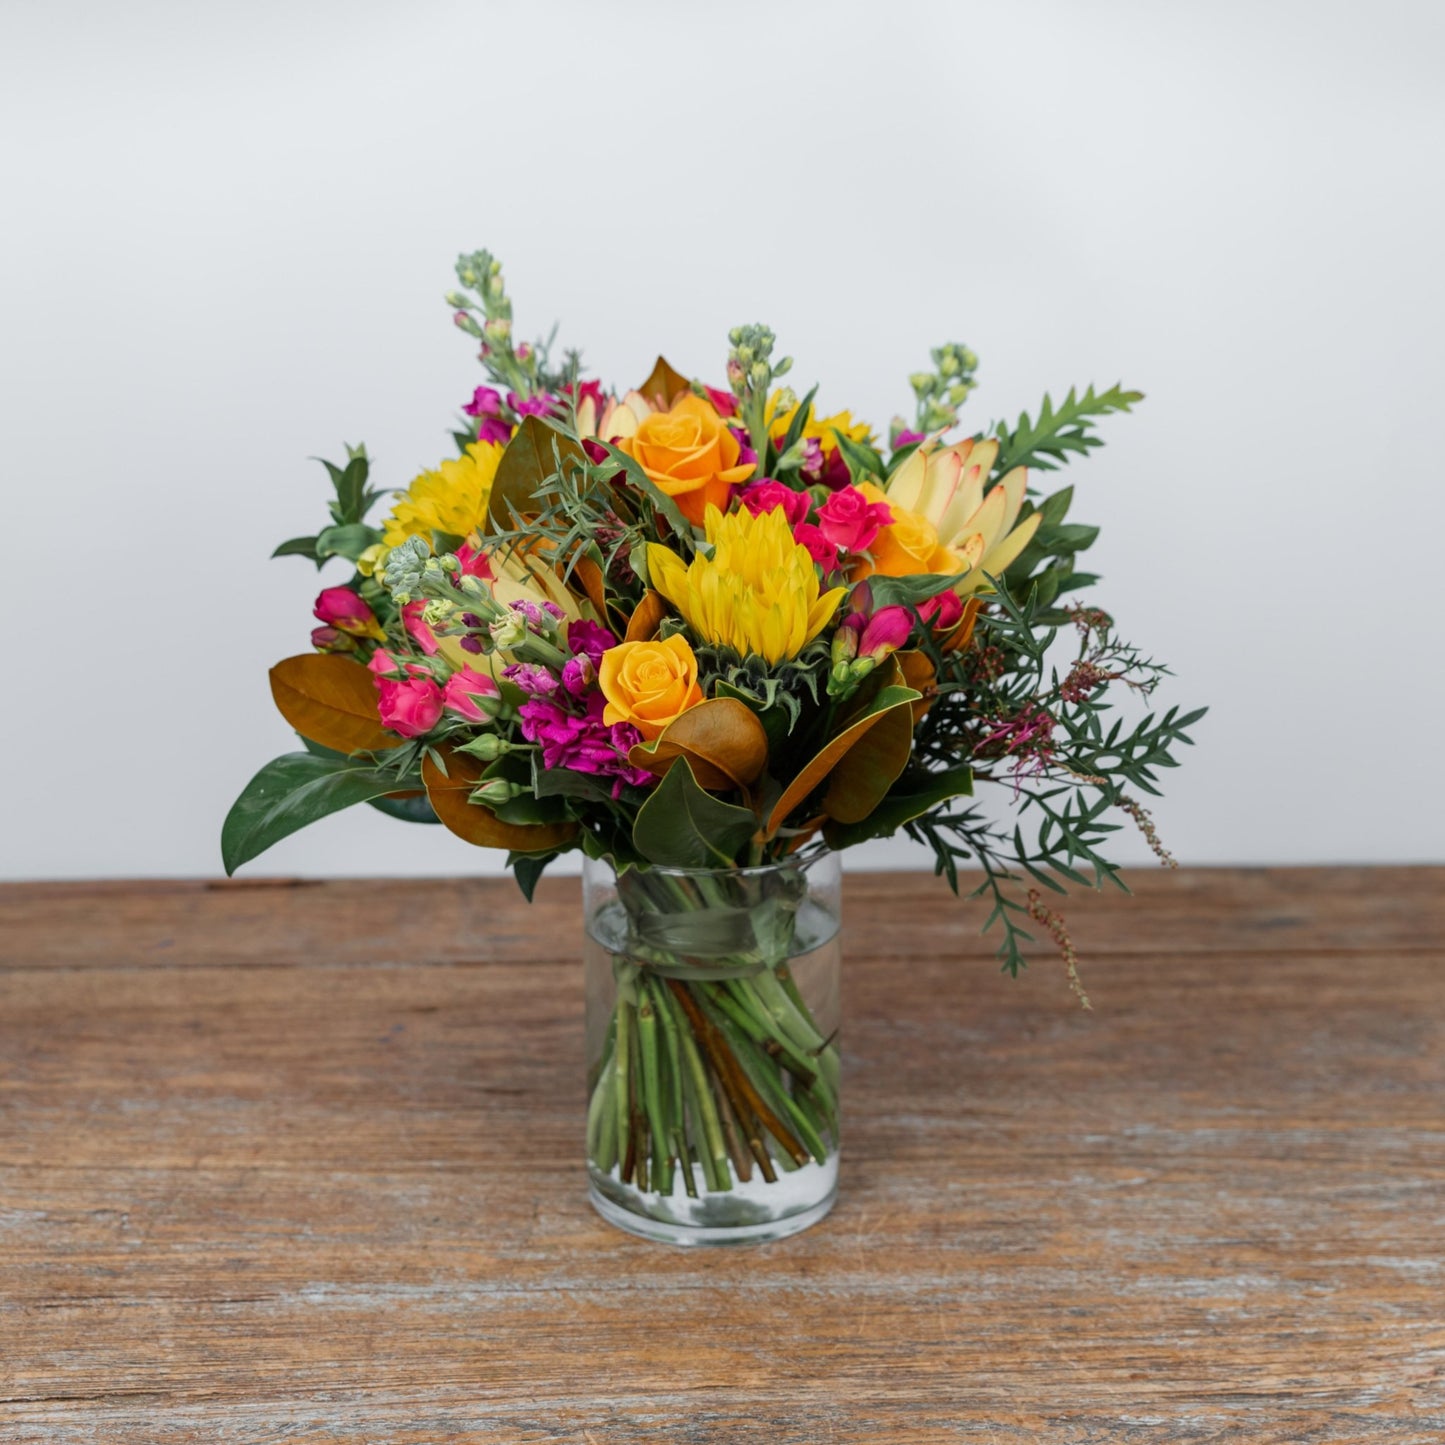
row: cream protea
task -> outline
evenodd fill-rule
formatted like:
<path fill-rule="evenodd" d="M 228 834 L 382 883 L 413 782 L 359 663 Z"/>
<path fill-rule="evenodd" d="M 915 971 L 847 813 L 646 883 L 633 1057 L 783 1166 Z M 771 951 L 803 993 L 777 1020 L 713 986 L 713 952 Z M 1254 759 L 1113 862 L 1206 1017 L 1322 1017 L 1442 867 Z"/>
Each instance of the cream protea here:
<path fill-rule="evenodd" d="M 1041 523 L 1037 512 L 1015 526 L 1027 486 L 1026 468 L 1014 468 L 985 495 L 984 486 L 998 453 L 998 442 L 968 440 L 943 449 L 920 446 L 887 482 L 886 491 L 865 482 L 860 489 L 873 501 L 885 502 L 893 512 L 893 524 L 883 530 L 874 548 L 872 570 L 887 576 L 929 572 L 966 575 L 955 588 L 963 596 L 988 587 L 985 574 L 1000 575 L 1023 551 Z"/>
<path fill-rule="evenodd" d="M 652 587 L 678 610 L 698 640 L 731 648 L 741 656 L 757 656 L 773 664 L 796 657 L 828 624 L 847 589 L 838 587 L 821 594 L 816 566 L 807 548 L 795 541 L 781 508 L 755 514 L 743 509 L 725 515 L 709 504 L 705 514 L 705 534 L 712 549 L 710 557 L 699 552 L 687 567 L 667 546 L 647 544 L 647 569 Z"/>

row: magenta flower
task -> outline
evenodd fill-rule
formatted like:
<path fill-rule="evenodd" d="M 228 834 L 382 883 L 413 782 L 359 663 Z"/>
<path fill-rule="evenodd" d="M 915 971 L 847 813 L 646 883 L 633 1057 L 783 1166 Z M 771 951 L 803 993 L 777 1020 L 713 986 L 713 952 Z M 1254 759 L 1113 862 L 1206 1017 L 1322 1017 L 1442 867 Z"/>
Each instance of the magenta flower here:
<path fill-rule="evenodd" d="M 567 642 L 572 651 L 580 656 L 586 656 L 595 668 L 599 666 L 602 654 L 617 644 L 617 639 L 609 629 L 588 620 L 580 619 L 569 623 L 567 630 Z"/>
<path fill-rule="evenodd" d="M 461 408 L 465 414 L 474 417 L 499 417 L 502 412 L 502 399 L 499 391 L 489 387 L 479 387 L 475 389 L 472 401 Z"/>
<path fill-rule="evenodd" d="M 758 460 L 756 451 L 751 447 L 749 434 L 745 429 L 739 426 L 732 426 L 728 429 L 738 444 L 739 450 L 737 465 L 750 464 L 755 464 Z"/>
<path fill-rule="evenodd" d="M 893 520 L 891 509 L 884 503 L 870 503 L 860 490 L 852 486 L 846 486 L 832 494 L 819 511 L 819 529 L 828 542 L 848 553 L 859 553 L 867 550 L 877 538 L 879 531 Z"/>
<path fill-rule="evenodd" d="M 613 779 L 612 796 L 618 798 L 625 783 L 641 788 L 655 781 L 650 773 L 630 766 L 627 751 L 641 739 L 639 731 L 626 723 L 609 726 L 601 720 L 606 701 L 600 692 L 592 693 L 585 713 L 574 712 L 557 698 L 534 697 L 519 708 L 519 725 L 524 738 L 541 746 L 543 766 L 550 770 L 567 770 Z"/>
<path fill-rule="evenodd" d="M 914 444 L 923 442 L 926 438 L 926 433 L 905 429 L 899 431 L 893 441 L 893 447 L 895 451 Z"/>
<path fill-rule="evenodd" d="M 332 587 L 322 591 L 316 600 L 312 614 L 322 623 L 353 635 L 381 636 L 381 631 L 371 607 L 352 588 Z"/>
<path fill-rule="evenodd" d="M 520 663 L 504 667 L 501 674 L 531 697 L 545 697 L 557 692 L 559 685 L 559 681 L 556 675 L 546 668 L 537 664 Z"/>
<path fill-rule="evenodd" d="M 880 609 L 867 619 L 858 641 L 858 656 L 877 662 L 903 645 L 908 639 L 912 629 L 912 616 L 907 607 L 891 604 Z M 846 622 L 862 614 L 850 614 Z"/>
<path fill-rule="evenodd" d="M 324 626 L 311 630 L 311 645 L 318 651 L 328 653 L 342 653 L 354 650 L 356 643 L 350 635 L 330 626 Z"/>
<path fill-rule="evenodd" d="M 566 691 L 575 697 L 585 696 L 592 688 L 596 681 L 597 670 L 590 657 L 584 654 L 570 659 L 564 664 L 561 675 L 561 682 Z"/>
<path fill-rule="evenodd" d="M 962 619 L 964 607 L 962 600 L 954 590 L 948 589 L 920 603 L 917 610 L 921 619 L 937 630 L 945 631 L 954 628 Z"/>
<path fill-rule="evenodd" d="M 828 541 L 818 526 L 812 523 L 805 522 L 793 527 L 793 537 L 796 542 L 806 547 L 814 561 L 827 573 L 837 568 L 838 561 L 838 549 L 836 545 Z"/>
<path fill-rule="evenodd" d="M 484 581 L 495 580 L 486 552 L 463 543 L 456 554 L 461 574 L 475 577 Z"/>
<path fill-rule="evenodd" d="M 783 511 L 790 528 L 795 528 L 806 520 L 812 502 L 807 493 L 797 490 L 778 480 L 765 478 L 748 483 L 738 494 L 738 500 L 754 516 L 777 508 Z"/>
<path fill-rule="evenodd" d="M 713 388 L 704 384 L 703 389 L 707 398 L 719 415 L 725 419 L 733 417 L 737 411 L 737 404 L 736 399 L 730 391 Z"/>
<path fill-rule="evenodd" d="M 507 403 L 516 415 L 520 417 L 529 415 L 543 417 L 560 415 L 561 409 L 557 397 L 544 393 L 521 399 L 513 390 L 507 393 Z"/>

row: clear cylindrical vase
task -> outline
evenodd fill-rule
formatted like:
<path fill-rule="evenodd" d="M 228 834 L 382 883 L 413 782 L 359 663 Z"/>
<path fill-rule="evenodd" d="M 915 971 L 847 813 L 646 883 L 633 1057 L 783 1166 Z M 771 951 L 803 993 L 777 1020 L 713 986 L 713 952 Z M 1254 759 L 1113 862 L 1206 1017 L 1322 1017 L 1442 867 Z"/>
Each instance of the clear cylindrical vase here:
<path fill-rule="evenodd" d="M 828 1212 L 836 1195 L 839 1151 L 840 873 L 838 854 L 814 849 L 772 866 L 727 870 L 629 869 L 619 876 L 606 862 L 584 862 L 586 1017 L 589 1101 L 586 1134 L 591 1200 L 607 1221 L 646 1238 L 682 1245 L 749 1243 L 780 1239 L 812 1225 Z"/>

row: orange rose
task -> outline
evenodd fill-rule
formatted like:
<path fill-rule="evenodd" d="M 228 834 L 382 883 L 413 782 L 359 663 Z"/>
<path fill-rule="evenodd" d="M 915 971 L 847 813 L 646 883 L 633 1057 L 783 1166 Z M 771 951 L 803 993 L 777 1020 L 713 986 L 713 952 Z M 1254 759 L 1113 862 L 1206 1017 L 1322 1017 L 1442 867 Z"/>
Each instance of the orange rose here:
<path fill-rule="evenodd" d="M 698 681 L 698 662 L 689 644 L 680 633 L 663 640 L 624 642 L 603 652 L 599 668 L 599 685 L 607 703 L 602 718 L 606 724 L 629 723 L 637 728 L 645 741 L 655 739 L 676 717 L 704 700 Z"/>
<path fill-rule="evenodd" d="M 872 563 L 859 562 L 852 573 L 855 580 L 874 574 L 897 577 L 933 573 L 951 573 L 958 570 L 954 554 L 940 544 L 937 529 L 926 517 L 899 507 L 872 483 L 864 482 L 858 487 L 868 501 L 888 505 L 893 517 L 892 523 L 882 529 L 871 547 Z"/>
<path fill-rule="evenodd" d="M 740 445 L 714 408 L 705 399 L 686 393 L 667 411 L 655 412 L 641 419 L 633 435 L 619 439 L 618 448 L 633 458 L 659 489 L 675 499 L 684 516 L 697 527 L 703 525 L 706 506 L 710 503 L 725 512 L 732 485 L 746 480 L 755 471 L 755 463 L 739 463 Z"/>

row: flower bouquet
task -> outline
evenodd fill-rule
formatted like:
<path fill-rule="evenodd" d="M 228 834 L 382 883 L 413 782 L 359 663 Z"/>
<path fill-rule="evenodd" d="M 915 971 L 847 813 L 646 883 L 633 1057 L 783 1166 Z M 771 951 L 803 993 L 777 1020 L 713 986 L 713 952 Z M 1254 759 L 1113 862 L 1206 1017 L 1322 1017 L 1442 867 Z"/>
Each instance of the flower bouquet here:
<path fill-rule="evenodd" d="M 276 549 L 352 573 L 318 595 L 310 650 L 271 669 L 274 700 L 305 746 L 264 766 L 235 802 L 222 831 L 228 873 L 306 823 L 358 803 L 501 850 L 526 896 L 555 857 L 581 850 L 588 943 L 588 1158 L 594 1203 L 624 1228 L 679 1242 L 778 1237 L 819 1218 L 834 1198 L 838 1149 L 838 853 L 900 832 L 928 846 L 955 893 L 966 861 L 1008 971 L 1021 968 L 1032 922 L 1052 936 L 1082 1005 L 1088 1006 L 1067 932 L 1044 893 L 1119 878 L 1101 850 L 1124 812 L 1168 863 L 1141 802 L 1202 712 L 1110 716 L 1121 692 L 1148 698 L 1166 669 L 1120 638 L 1109 614 L 1076 598 L 1097 580 L 1076 565 L 1098 529 L 1068 520 L 1073 490 L 1032 484 L 1100 445 L 1095 423 L 1140 401 L 1138 392 L 1089 389 L 953 440 L 978 364 L 966 347 L 946 344 L 911 381 L 916 410 L 885 433 L 780 384 L 791 368 L 763 325 L 733 330 L 721 387 L 688 378 L 661 360 L 633 391 L 582 379 L 579 354 L 516 341 L 499 263 L 482 251 L 458 260 L 459 290 L 447 297 L 457 327 L 478 341 L 487 381 L 463 408 L 453 456 L 394 494 L 380 523 L 364 447 L 327 468 L 334 491 L 328 526 Z"/>

